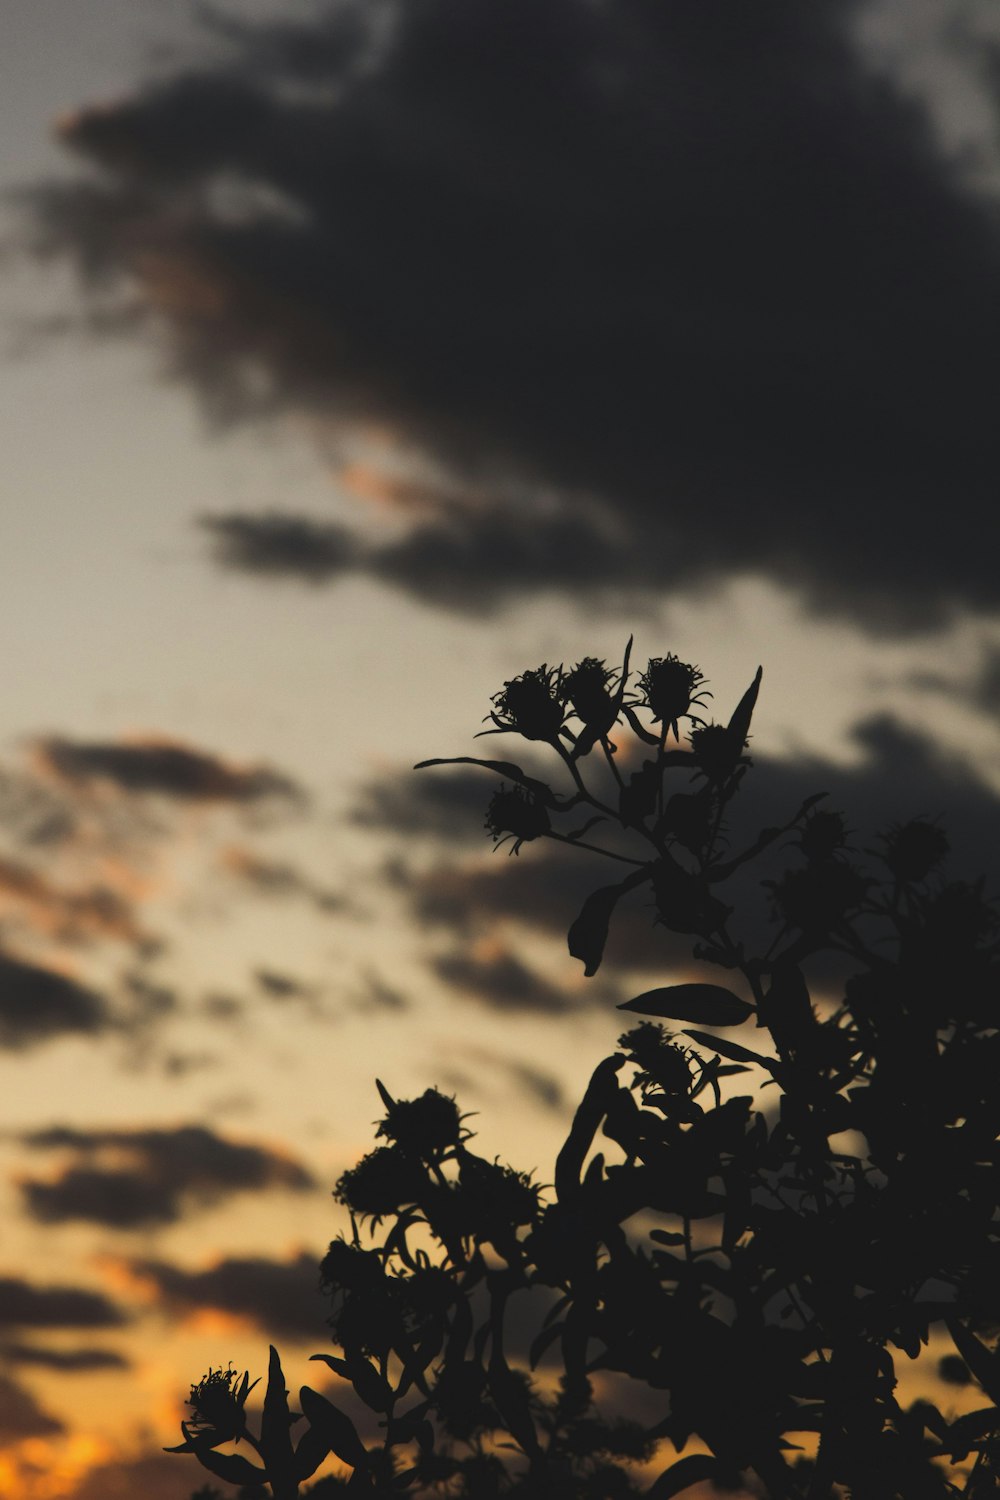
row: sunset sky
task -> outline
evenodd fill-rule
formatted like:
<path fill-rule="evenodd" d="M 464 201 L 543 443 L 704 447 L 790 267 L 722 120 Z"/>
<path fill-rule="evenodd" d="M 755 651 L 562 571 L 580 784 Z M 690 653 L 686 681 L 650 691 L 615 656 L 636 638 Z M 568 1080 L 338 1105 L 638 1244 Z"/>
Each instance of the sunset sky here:
<path fill-rule="evenodd" d="M 594 869 L 534 848 L 494 856 L 482 824 L 490 777 L 410 770 L 426 757 L 469 754 L 493 694 L 526 667 L 620 655 L 634 632 L 636 663 L 671 652 L 701 665 L 723 718 L 763 662 L 753 748 L 762 808 L 825 789 L 848 813 L 860 847 L 893 817 L 943 817 L 958 872 L 1000 874 L 1000 569 L 997 565 L 1000 22 L 988 2 L 760 0 L 220 0 L 3 0 L 0 327 L 4 735 L 0 749 L 0 1193 L 0 1492 L 40 1500 L 187 1500 L 195 1466 L 166 1457 L 190 1382 L 220 1362 L 263 1373 L 269 1340 L 281 1345 L 292 1386 L 314 1377 L 306 1356 L 328 1343 L 315 1261 L 343 1225 L 329 1191 L 371 1142 L 378 1075 L 401 1097 L 438 1084 L 473 1112 L 481 1150 L 547 1176 L 582 1082 L 622 1029 L 614 1006 L 656 973 L 657 935 L 611 948 L 600 978 L 585 981 L 563 938 Z"/>

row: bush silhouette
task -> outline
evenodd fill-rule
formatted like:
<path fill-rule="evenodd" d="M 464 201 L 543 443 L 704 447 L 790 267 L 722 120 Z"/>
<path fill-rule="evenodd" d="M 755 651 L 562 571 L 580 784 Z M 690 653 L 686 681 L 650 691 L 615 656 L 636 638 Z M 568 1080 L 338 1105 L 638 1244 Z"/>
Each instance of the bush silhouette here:
<path fill-rule="evenodd" d="M 852 849 L 844 815 L 813 798 L 736 848 L 731 815 L 751 764 L 746 753 L 761 671 L 725 723 L 708 723 L 702 673 L 668 654 L 632 675 L 628 647 L 620 669 L 588 657 L 569 671 L 544 665 L 510 680 L 494 698 L 484 735 L 518 735 L 555 759 L 563 791 L 509 761 L 460 757 L 421 765 L 477 764 L 500 779 L 486 818 L 498 846 L 557 839 L 606 858 L 617 878 L 590 893 L 569 931 L 570 952 L 595 974 L 620 900 L 642 889 L 661 923 L 714 978 L 655 987 L 620 1007 L 632 1023 L 590 1079 L 555 1164 L 552 1189 L 475 1151 L 456 1102 L 434 1089 L 404 1101 L 378 1083 L 385 1112 L 372 1150 L 336 1184 L 354 1233 L 333 1241 L 321 1267 L 337 1352 L 315 1355 L 343 1379 L 349 1412 L 306 1386 L 292 1414 L 274 1349 L 258 1431 L 247 1424 L 248 1376 L 213 1370 L 193 1389 L 181 1447 L 244 1495 L 357 1494 L 598 1500 L 637 1495 L 664 1500 L 699 1482 L 784 1498 L 882 1500 L 1000 1494 L 994 1454 L 1000 1420 L 1000 1267 L 998 918 L 982 887 L 945 876 L 946 835 L 925 819 L 885 828 L 874 851 Z M 967 1415 L 897 1398 L 896 1365 L 919 1358 L 933 1328 L 952 1342 L 940 1352 L 940 1379 L 977 1390 Z M 743 931 L 725 896 L 751 869 L 768 893 L 770 928 Z M 307 1484 L 329 1453 L 341 1461 L 345 1475 Z"/>

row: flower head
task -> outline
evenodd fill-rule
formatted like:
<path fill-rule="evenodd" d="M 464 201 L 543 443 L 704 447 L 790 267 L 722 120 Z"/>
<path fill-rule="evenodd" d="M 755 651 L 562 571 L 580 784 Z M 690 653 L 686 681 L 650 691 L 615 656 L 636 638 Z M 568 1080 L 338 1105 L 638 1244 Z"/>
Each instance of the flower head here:
<path fill-rule="evenodd" d="M 606 733 L 616 721 L 618 709 L 616 702 L 608 691 L 608 683 L 615 676 L 614 671 L 606 667 L 604 661 L 591 657 L 585 657 L 562 679 L 558 694 L 562 701 L 570 704 L 577 715 L 588 727 L 592 726 L 601 734 Z"/>
<path fill-rule="evenodd" d="M 675 737 L 679 737 L 678 720 L 686 715 L 698 721 L 697 717 L 690 714 L 692 704 L 702 704 L 704 698 L 712 695 L 706 690 L 696 691 L 705 678 L 696 666 L 683 662 L 671 652 L 665 658 L 650 658 L 645 672 L 638 679 L 644 696 L 639 701 L 649 708 L 655 721 L 661 721 L 666 729 L 672 730 Z"/>
<path fill-rule="evenodd" d="M 458 1144 L 462 1120 L 454 1098 L 445 1095 L 433 1088 L 428 1088 L 418 1099 L 394 1101 L 375 1134 L 394 1142 L 405 1152 L 427 1159 Z"/>
<path fill-rule="evenodd" d="M 797 846 L 808 861 L 829 859 L 845 846 L 846 830 L 843 815 L 833 811 L 821 810 L 812 812 L 804 821 Z"/>
<path fill-rule="evenodd" d="M 643 1086 L 655 1085 L 670 1097 L 685 1096 L 690 1090 L 692 1079 L 691 1068 L 687 1052 L 671 1040 L 671 1034 L 662 1027 L 650 1022 L 643 1022 L 618 1038 L 618 1046 L 623 1049 L 628 1060 L 636 1064 L 641 1070 L 637 1080 Z"/>
<path fill-rule="evenodd" d="M 896 879 L 902 882 L 918 883 L 926 878 L 934 868 L 942 862 L 949 851 L 949 841 L 940 827 L 926 820 L 914 819 L 907 823 L 890 827 L 881 837 L 883 848 L 882 858 Z"/>
<path fill-rule="evenodd" d="M 398 1211 L 401 1207 L 417 1202 L 427 1187 L 426 1171 L 416 1159 L 404 1153 L 396 1146 L 377 1148 L 363 1157 L 355 1167 L 344 1172 L 339 1179 L 334 1190 L 334 1197 L 356 1214 L 378 1218 Z"/>
<path fill-rule="evenodd" d="M 210 1369 L 198 1383 L 192 1385 L 188 1400 L 193 1412 L 192 1420 L 185 1425 L 186 1429 L 199 1436 L 211 1436 L 213 1442 L 219 1443 L 239 1438 L 246 1430 L 245 1404 L 249 1393 L 259 1381 L 249 1382 L 248 1371 L 241 1378 L 231 1365 L 227 1368 Z"/>
<path fill-rule="evenodd" d="M 502 784 L 491 800 L 487 810 L 485 826 L 492 835 L 497 847 L 511 837 L 515 840 L 511 853 L 518 853 L 522 842 L 532 841 L 548 832 L 551 826 L 547 809 L 541 801 L 525 788 L 515 786 L 509 788 Z"/>
<path fill-rule="evenodd" d="M 562 669 L 543 666 L 529 670 L 505 683 L 503 689 L 492 698 L 494 708 L 489 716 L 499 729 L 516 731 L 528 739 L 554 743 L 563 724 L 564 708 L 558 697 Z"/>
<path fill-rule="evenodd" d="M 739 763 L 744 744 L 737 741 L 726 725 L 711 723 L 695 728 L 691 735 L 691 747 L 700 771 L 711 782 L 719 784 L 726 781 Z"/>

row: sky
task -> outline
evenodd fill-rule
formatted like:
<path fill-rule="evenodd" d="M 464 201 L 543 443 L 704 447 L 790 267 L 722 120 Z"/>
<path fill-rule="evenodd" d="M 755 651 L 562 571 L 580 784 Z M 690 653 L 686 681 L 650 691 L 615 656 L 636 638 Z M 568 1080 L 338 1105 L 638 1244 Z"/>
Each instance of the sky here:
<path fill-rule="evenodd" d="M 760 819 L 822 789 L 846 809 L 861 846 L 894 818 L 941 817 L 958 872 L 1000 874 L 1000 593 L 996 530 L 998 307 L 997 22 L 988 5 L 899 0 L 813 5 L 732 0 L 383 0 L 166 6 L 146 0 L 3 0 L 0 327 L 4 731 L 0 745 L 0 1163 L 5 1230 L 0 1263 L 0 1485 L 31 1500 L 186 1497 L 198 1479 L 158 1449 L 175 1438 L 186 1389 L 212 1364 L 262 1370 L 268 1340 L 279 1341 L 294 1385 L 328 1339 L 315 1262 L 342 1224 L 329 1192 L 371 1142 L 379 1076 L 400 1097 L 440 1085 L 473 1112 L 481 1149 L 546 1175 L 585 1079 L 622 1029 L 613 1005 L 682 960 L 637 912 L 594 980 L 566 953 L 564 931 L 595 877 L 583 857 L 494 853 L 482 821 L 492 786 L 484 772 L 410 771 L 420 758 L 471 754 L 494 693 L 524 669 L 595 656 L 616 664 L 633 633 L 636 663 L 672 652 L 702 667 L 721 718 L 764 664 L 752 749 Z"/>

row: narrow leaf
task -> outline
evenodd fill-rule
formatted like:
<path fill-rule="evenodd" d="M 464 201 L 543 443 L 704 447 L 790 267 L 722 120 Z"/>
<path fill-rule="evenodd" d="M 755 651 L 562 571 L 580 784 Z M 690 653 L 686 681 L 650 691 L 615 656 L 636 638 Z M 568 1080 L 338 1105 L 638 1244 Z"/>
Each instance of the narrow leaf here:
<path fill-rule="evenodd" d="M 685 1028 L 685 1034 L 701 1045 L 707 1046 L 724 1056 L 740 1062 L 754 1063 L 773 1072 L 778 1065 L 777 1059 L 766 1057 L 726 1038 L 721 1038 L 694 1030 Z"/>
<path fill-rule="evenodd" d="M 531 792 L 548 807 L 558 807 L 558 801 L 551 789 L 546 783 L 525 774 L 516 764 L 503 761 L 485 760 L 473 757 L 462 756 L 451 758 L 434 758 L 417 763 L 413 769 L 417 770 L 440 765 L 470 764 L 492 771 L 499 775 L 522 785 Z"/>
<path fill-rule="evenodd" d="M 754 1012 L 752 1006 L 724 987 L 706 983 L 686 983 L 654 989 L 618 1006 L 619 1010 L 663 1018 L 685 1020 L 720 1027 L 740 1025 Z"/>
<path fill-rule="evenodd" d="M 737 746 L 741 749 L 748 736 L 752 716 L 757 699 L 762 678 L 762 667 L 758 667 L 754 680 L 741 699 L 728 724 L 728 732 Z"/>
<path fill-rule="evenodd" d="M 700 1454 L 681 1459 L 663 1472 L 646 1493 L 646 1500 L 667 1500 L 701 1481 L 719 1481 L 720 1488 L 731 1488 L 737 1477 L 732 1467 L 709 1455 Z"/>

